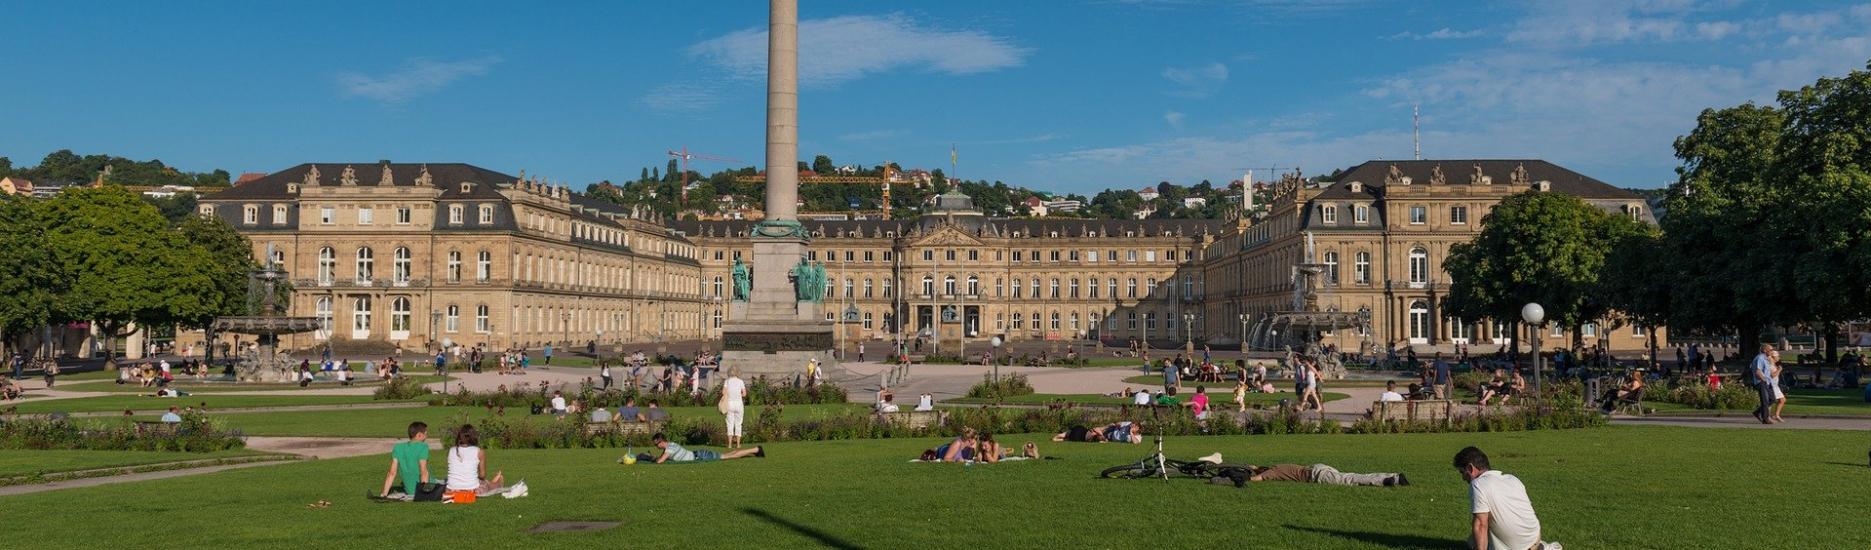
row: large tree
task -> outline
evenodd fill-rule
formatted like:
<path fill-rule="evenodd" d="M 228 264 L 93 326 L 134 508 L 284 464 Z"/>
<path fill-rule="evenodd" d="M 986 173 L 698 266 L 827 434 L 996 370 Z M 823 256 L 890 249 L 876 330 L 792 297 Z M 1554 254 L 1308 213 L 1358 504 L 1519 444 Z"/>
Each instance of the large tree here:
<path fill-rule="evenodd" d="M 55 297 L 62 292 L 62 279 L 52 258 L 41 217 L 36 212 L 36 204 L 27 199 L 15 197 L 0 197 L 0 273 L 7 274 L 0 277 L 0 351 L 10 351 L 20 337 L 51 321 Z"/>
<path fill-rule="evenodd" d="M 1783 270 L 1792 269 L 1798 256 L 1788 241 L 1783 191 L 1773 178 L 1784 115 L 1776 108 L 1748 104 L 1700 113 L 1696 128 L 1675 141 L 1675 150 L 1683 165 L 1678 168 L 1679 179 L 1664 202 L 1662 253 L 1670 261 L 1668 270 L 1660 274 L 1671 279 L 1670 324 L 1674 329 L 1693 329 L 1715 334 L 1739 332 L 1744 351 L 1752 347 L 1764 326 L 1798 317 L 1792 302 L 1793 291 Z"/>
<path fill-rule="evenodd" d="M 1507 197 L 1483 219 L 1484 228 L 1474 241 L 1453 246 L 1443 264 L 1451 283 L 1444 311 L 1474 323 L 1486 318 L 1511 322 L 1520 318 L 1520 309 L 1527 303 L 1540 303 L 1545 310 L 1547 322 L 1575 328 L 1603 313 L 1603 306 L 1590 299 L 1606 257 L 1604 243 L 1610 229 L 1612 216 L 1574 196 L 1548 192 L 1529 191 Z"/>
<path fill-rule="evenodd" d="M 1658 253 L 1663 249 L 1661 231 L 1651 225 L 1625 218 L 1612 217 L 1610 245 L 1594 299 L 1625 322 L 1644 327 L 1648 336 L 1647 347 L 1655 360 L 1658 344 L 1655 328 L 1666 326 L 1669 319 L 1673 281 L 1669 275 L 1673 267 L 1668 256 Z"/>
<path fill-rule="evenodd" d="M 199 318 L 215 308 L 200 290 L 215 284 L 205 268 L 206 259 L 178 232 L 171 229 L 159 212 L 137 195 L 119 187 L 107 186 L 97 189 L 71 189 L 43 205 L 46 224 L 45 246 L 51 250 L 53 263 L 64 278 L 63 287 L 69 289 L 55 300 L 53 320 L 93 322 L 105 337 L 107 349 L 114 353 L 114 338 L 128 335 L 132 326 L 161 326 Z"/>
<path fill-rule="evenodd" d="M 1823 78 L 1798 90 L 1782 92 L 1779 97 L 1784 115 L 1774 176 L 1782 189 L 1778 196 L 1786 206 L 1776 211 L 1795 238 L 1797 261 L 1784 266 L 1805 321 L 1813 323 L 1826 339 L 1828 359 L 1835 361 L 1839 324 L 1871 315 L 1871 209 L 1871 71 L 1854 71 L 1842 78 Z"/>

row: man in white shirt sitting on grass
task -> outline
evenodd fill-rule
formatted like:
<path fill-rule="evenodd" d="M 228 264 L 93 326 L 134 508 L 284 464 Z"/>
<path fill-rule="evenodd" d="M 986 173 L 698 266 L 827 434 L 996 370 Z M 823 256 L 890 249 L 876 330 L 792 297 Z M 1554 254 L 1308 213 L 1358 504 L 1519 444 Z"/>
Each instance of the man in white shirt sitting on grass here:
<path fill-rule="evenodd" d="M 1470 542 L 1475 550 L 1562 550 L 1561 544 L 1541 542 L 1541 526 L 1522 483 L 1517 477 L 1491 469 L 1486 455 L 1478 448 L 1470 446 L 1461 450 L 1454 458 L 1454 466 L 1470 485 L 1471 505 L 1473 524 Z"/>

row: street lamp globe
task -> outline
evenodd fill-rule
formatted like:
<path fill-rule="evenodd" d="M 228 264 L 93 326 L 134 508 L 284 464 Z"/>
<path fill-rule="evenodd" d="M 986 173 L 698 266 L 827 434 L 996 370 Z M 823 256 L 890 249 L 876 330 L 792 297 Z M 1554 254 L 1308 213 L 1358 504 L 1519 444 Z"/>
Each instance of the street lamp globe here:
<path fill-rule="evenodd" d="M 1529 303 L 1522 307 L 1521 313 L 1523 320 L 1530 324 L 1538 325 L 1543 322 L 1545 313 L 1542 306 L 1537 303 Z"/>

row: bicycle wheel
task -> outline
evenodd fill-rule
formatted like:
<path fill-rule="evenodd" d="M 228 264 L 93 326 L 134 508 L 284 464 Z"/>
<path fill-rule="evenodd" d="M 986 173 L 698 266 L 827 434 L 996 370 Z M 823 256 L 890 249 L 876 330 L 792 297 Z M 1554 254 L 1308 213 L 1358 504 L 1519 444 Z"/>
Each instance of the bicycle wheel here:
<path fill-rule="evenodd" d="M 1100 477 L 1114 479 L 1134 479 L 1154 477 L 1159 476 L 1159 472 L 1154 464 L 1142 463 L 1134 463 L 1107 468 L 1101 472 Z"/>

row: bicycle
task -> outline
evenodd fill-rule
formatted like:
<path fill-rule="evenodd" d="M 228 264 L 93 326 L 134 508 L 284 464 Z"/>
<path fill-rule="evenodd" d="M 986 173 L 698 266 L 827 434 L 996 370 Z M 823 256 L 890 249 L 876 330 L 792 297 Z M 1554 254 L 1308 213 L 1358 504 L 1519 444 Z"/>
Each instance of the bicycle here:
<path fill-rule="evenodd" d="M 1215 464 L 1204 461 L 1184 461 L 1167 458 L 1163 451 L 1163 437 L 1162 430 L 1158 428 L 1155 438 L 1155 453 L 1137 462 L 1107 468 L 1098 475 L 1102 478 L 1113 479 L 1139 479 L 1159 477 L 1167 482 L 1172 472 L 1188 477 L 1203 479 L 1209 479 L 1218 474 Z M 1151 405 L 1153 422 L 1160 426 L 1160 405 Z"/>

